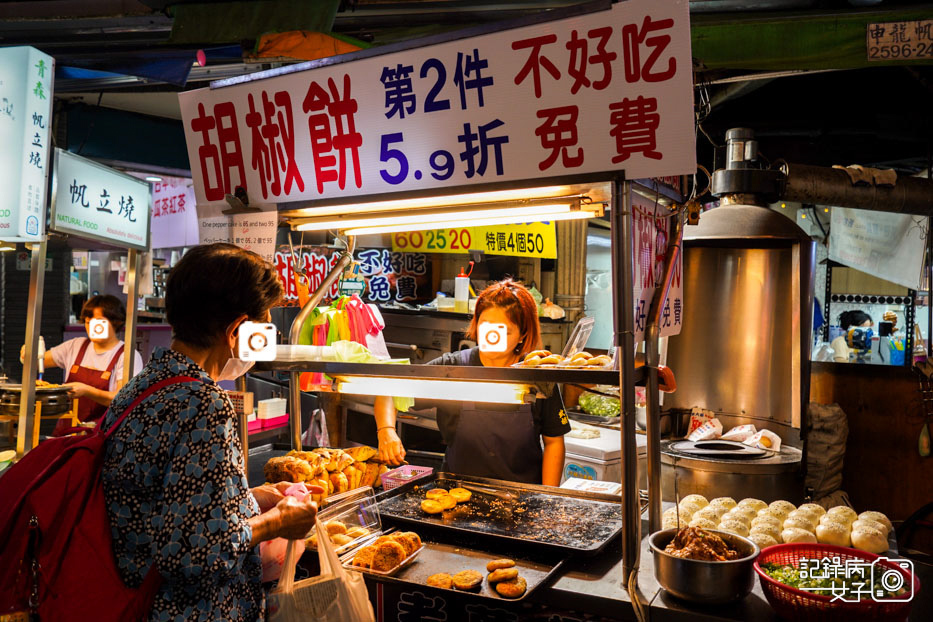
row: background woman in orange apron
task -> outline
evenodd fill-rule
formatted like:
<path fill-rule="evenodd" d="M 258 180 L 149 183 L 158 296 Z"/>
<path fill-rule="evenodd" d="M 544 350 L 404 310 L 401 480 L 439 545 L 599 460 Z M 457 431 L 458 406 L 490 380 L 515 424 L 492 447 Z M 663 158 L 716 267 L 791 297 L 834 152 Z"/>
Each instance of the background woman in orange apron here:
<path fill-rule="evenodd" d="M 99 295 L 91 298 L 84 304 L 81 313 L 88 335 L 70 340 L 47 351 L 45 355 L 45 366 L 65 368 L 65 384 L 71 387 L 78 400 L 78 419 L 83 422 L 96 421 L 100 419 L 118 391 L 128 379 L 123 377 L 123 359 L 124 343 L 117 337 L 124 327 L 126 314 L 124 305 L 118 298 L 108 295 Z M 60 420 L 53 434 L 59 435 L 70 427 L 66 420 Z M 135 351 L 134 371 L 138 372 L 142 367 L 142 357 Z"/>

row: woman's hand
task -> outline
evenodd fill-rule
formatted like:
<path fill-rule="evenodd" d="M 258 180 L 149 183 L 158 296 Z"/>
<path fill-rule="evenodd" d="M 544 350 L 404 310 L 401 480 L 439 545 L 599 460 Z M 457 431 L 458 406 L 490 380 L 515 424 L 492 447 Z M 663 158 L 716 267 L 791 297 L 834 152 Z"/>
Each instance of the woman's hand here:
<path fill-rule="evenodd" d="M 289 482 L 280 482 L 275 484 L 267 484 L 251 489 L 252 493 L 256 499 L 260 508 L 261 513 L 267 512 L 276 506 L 285 497 L 284 492 L 293 484 Z"/>
<path fill-rule="evenodd" d="M 90 396 L 94 388 L 82 382 L 70 382 L 63 385 L 70 388 L 73 393 L 75 398 L 79 398 L 86 397 Z"/>
<path fill-rule="evenodd" d="M 271 512 L 277 514 L 277 525 L 275 531 L 275 536 L 293 540 L 304 539 L 314 526 L 317 509 L 317 504 L 311 501 L 300 501 L 293 497 L 286 497 L 277 503 Z"/>
<path fill-rule="evenodd" d="M 394 428 L 385 428 L 378 431 L 378 441 L 379 457 L 382 461 L 394 466 L 401 464 L 405 457 L 406 452 L 398 435 Z"/>

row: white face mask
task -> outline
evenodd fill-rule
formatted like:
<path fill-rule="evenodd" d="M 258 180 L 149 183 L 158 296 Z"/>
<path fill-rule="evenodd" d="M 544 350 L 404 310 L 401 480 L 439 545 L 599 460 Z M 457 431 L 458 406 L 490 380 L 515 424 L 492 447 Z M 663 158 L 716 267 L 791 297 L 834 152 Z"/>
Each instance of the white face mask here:
<path fill-rule="evenodd" d="M 231 348 L 231 358 L 228 359 L 216 380 L 218 382 L 226 380 L 235 380 L 246 374 L 248 370 L 254 366 L 254 361 L 245 361 L 241 360 L 235 356 Z"/>

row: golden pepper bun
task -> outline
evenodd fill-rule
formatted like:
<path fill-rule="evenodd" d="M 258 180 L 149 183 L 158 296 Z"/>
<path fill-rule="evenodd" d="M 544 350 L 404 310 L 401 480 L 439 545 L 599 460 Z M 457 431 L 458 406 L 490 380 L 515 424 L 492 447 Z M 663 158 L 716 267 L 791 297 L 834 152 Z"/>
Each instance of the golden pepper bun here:
<path fill-rule="evenodd" d="M 370 568 L 371 566 L 372 560 L 376 550 L 376 546 L 372 545 L 361 548 L 354 556 L 352 563 L 355 566 L 366 568 Z"/>
<path fill-rule="evenodd" d="M 339 547 L 343 546 L 348 544 L 355 539 L 345 534 L 334 534 L 330 536 L 333 543 Z"/>
<path fill-rule="evenodd" d="M 483 579 L 483 575 L 479 572 L 475 570 L 465 570 L 454 575 L 452 579 L 453 585 L 456 589 L 465 591 L 474 589 L 482 583 Z"/>
<path fill-rule="evenodd" d="M 883 553 L 888 550 L 888 541 L 882 531 L 866 526 L 862 526 L 858 529 L 854 529 L 851 533 L 851 537 L 852 545 L 856 548 L 877 554 Z"/>
<path fill-rule="evenodd" d="M 575 358 L 570 360 L 565 363 L 566 366 L 571 367 L 584 367 L 588 365 L 588 359 L 579 358 Z"/>
<path fill-rule="evenodd" d="M 769 514 L 759 515 L 751 521 L 751 525 L 752 529 L 759 526 L 776 529 L 779 533 L 783 526 L 783 521 Z"/>
<path fill-rule="evenodd" d="M 739 535 L 746 538 L 750 532 L 746 523 L 736 520 L 724 520 L 718 525 L 718 530 Z"/>
<path fill-rule="evenodd" d="M 822 515 L 813 511 L 812 509 L 808 509 L 801 506 L 801 507 L 794 511 L 789 514 L 788 518 L 796 516 L 801 516 L 806 517 L 810 520 L 814 527 L 819 524 L 819 520 Z"/>
<path fill-rule="evenodd" d="M 447 510 L 451 509 L 457 505 L 457 501 L 453 496 L 448 494 L 444 496 L 435 500 L 441 505 L 442 510 Z"/>
<path fill-rule="evenodd" d="M 662 513 L 662 528 L 666 529 L 679 527 L 682 528 L 688 526 L 689 523 L 692 517 L 681 510 L 677 508 L 670 508 Z M 678 520 L 678 513 L 679 515 L 679 523 Z"/>
<path fill-rule="evenodd" d="M 472 492 L 466 489 L 462 488 L 454 488 L 449 491 L 450 496 L 452 496 L 458 503 L 462 503 L 466 502 L 470 500 L 472 496 Z"/>
<path fill-rule="evenodd" d="M 783 529 L 801 529 L 812 533 L 815 531 L 815 527 L 809 519 L 805 516 L 790 516 L 783 522 Z"/>
<path fill-rule="evenodd" d="M 419 549 L 423 546 L 423 542 L 418 534 L 414 532 L 409 531 L 407 532 L 402 532 L 402 534 L 410 538 L 414 544 L 415 550 Z"/>
<path fill-rule="evenodd" d="M 712 520 L 705 518 L 698 518 L 694 517 L 689 523 L 689 527 L 692 527 L 706 529 L 717 529 L 717 523 Z"/>
<path fill-rule="evenodd" d="M 496 569 L 488 575 L 487 580 L 490 584 L 502 581 L 515 580 L 518 576 L 518 569 L 513 567 L 514 568 Z"/>
<path fill-rule="evenodd" d="M 425 498 L 436 500 L 446 496 L 450 493 L 446 490 L 438 488 L 426 491 Z"/>
<path fill-rule="evenodd" d="M 346 525 L 339 521 L 333 520 L 325 524 L 326 529 L 329 535 L 345 534 L 347 533 L 347 529 Z"/>
<path fill-rule="evenodd" d="M 581 351 L 576 353 L 570 357 L 571 362 L 572 361 L 580 359 L 589 360 L 587 359 L 593 358 L 593 355 L 585 351 Z"/>
<path fill-rule="evenodd" d="M 492 572 L 499 569 L 510 568 L 515 566 L 514 560 L 507 558 L 499 558 L 501 559 L 492 560 L 488 562 L 486 567 L 488 572 Z"/>
<path fill-rule="evenodd" d="M 886 515 L 880 512 L 874 511 L 866 511 L 858 515 L 858 519 L 863 520 L 871 520 L 880 523 L 885 526 L 887 536 L 893 529 L 893 525 Z"/>
<path fill-rule="evenodd" d="M 544 358 L 553 354 L 548 350 L 536 350 L 529 353 L 525 356 L 525 360 L 535 357 Z"/>
<path fill-rule="evenodd" d="M 818 543 L 840 546 L 851 546 L 850 531 L 845 525 L 834 522 L 827 522 L 816 527 L 816 535 Z"/>
<path fill-rule="evenodd" d="M 543 357 L 540 362 L 541 365 L 555 365 L 561 362 L 561 358 L 559 355 L 553 354 L 546 357 Z"/>
<path fill-rule="evenodd" d="M 503 581 L 496 584 L 496 591 L 502 596 L 508 598 L 520 598 L 525 592 L 527 588 L 527 581 L 522 577 L 519 576 L 514 579 L 509 581 Z"/>
<path fill-rule="evenodd" d="M 749 532 L 748 539 L 755 543 L 761 549 L 781 543 L 769 534 L 761 532 Z"/>
<path fill-rule="evenodd" d="M 746 507 L 752 509 L 756 515 L 761 510 L 770 507 L 766 503 L 759 499 L 753 498 L 746 498 L 737 503 L 738 507 Z"/>
<path fill-rule="evenodd" d="M 851 525 L 858 517 L 857 513 L 851 508 L 847 506 L 835 506 L 826 512 L 826 515 L 840 518 L 839 522 L 843 522 Z"/>
<path fill-rule="evenodd" d="M 804 529 L 796 528 L 785 528 L 781 533 L 781 538 L 784 543 L 816 543 L 818 538 L 812 533 Z"/>
<path fill-rule="evenodd" d="M 366 528 L 361 526 L 357 526 L 347 530 L 346 535 L 347 535 L 353 538 L 356 538 L 364 536 L 369 535 L 370 530 Z"/>
<path fill-rule="evenodd" d="M 761 533 L 766 534 L 779 542 L 780 538 L 781 529 L 772 525 L 757 525 L 750 530 L 748 534 Z"/>
<path fill-rule="evenodd" d="M 406 533 L 397 533 L 390 536 L 393 540 L 402 545 L 405 550 L 406 556 L 410 555 L 416 551 L 419 547 L 411 537 Z"/>
<path fill-rule="evenodd" d="M 440 588 L 449 589 L 452 587 L 452 577 L 447 573 L 438 573 L 428 577 L 426 581 L 426 585 Z"/>
<path fill-rule="evenodd" d="M 421 508 L 425 513 L 432 514 L 437 514 L 442 513 L 444 509 L 442 505 L 438 501 L 427 499 L 421 502 Z"/>
<path fill-rule="evenodd" d="M 816 514 L 818 518 L 825 514 L 827 510 L 818 504 L 814 503 L 804 503 L 797 509 L 811 512 Z"/>
<path fill-rule="evenodd" d="M 797 509 L 793 504 L 785 500 L 777 500 L 768 505 L 767 512 L 782 521 L 793 511 Z M 758 513 L 764 512 L 766 510 L 762 510 Z"/>
<path fill-rule="evenodd" d="M 536 367 L 541 364 L 542 358 L 537 356 L 533 356 L 535 357 L 526 358 L 522 363 L 523 366 L 528 367 Z"/>
<path fill-rule="evenodd" d="M 710 501 L 709 505 L 725 507 L 727 511 L 733 509 L 737 505 L 736 501 L 730 497 L 718 497 L 711 500 Z"/>
<path fill-rule="evenodd" d="M 400 564 L 407 556 L 404 547 L 396 541 L 387 541 L 377 545 L 371 564 L 371 569 L 384 572 L 391 570 Z"/>
<path fill-rule="evenodd" d="M 814 531 L 816 526 L 819 524 L 819 518 L 812 513 L 799 509 L 790 513 L 785 521 L 785 525 L 788 520 L 794 519 L 807 522 L 809 526 L 808 530 Z"/>
<path fill-rule="evenodd" d="M 686 503 L 693 503 L 699 505 L 700 508 L 703 508 L 709 505 L 709 501 L 702 495 L 696 494 L 691 494 L 681 499 L 681 504 Z"/>

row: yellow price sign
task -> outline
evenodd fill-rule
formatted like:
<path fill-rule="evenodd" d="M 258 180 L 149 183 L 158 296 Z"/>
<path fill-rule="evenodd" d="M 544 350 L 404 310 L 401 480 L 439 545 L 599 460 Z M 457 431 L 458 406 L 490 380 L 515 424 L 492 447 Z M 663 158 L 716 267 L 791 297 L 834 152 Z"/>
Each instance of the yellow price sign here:
<path fill-rule="evenodd" d="M 554 222 L 533 222 L 533 223 L 479 227 L 454 227 L 443 229 L 395 233 L 392 237 L 392 248 L 393 252 L 458 253 L 465 254 L 472 250 L 494 255 L 503 255 L 540 258 L 557 258 L 556 233 Z"/>
<path fill-rule="evenodd" d="M 532 223 L 479 227 L 473 228 L 474 245 L 471 250 L 479 250 L 489 254 L 553 259 L 557 257 L 556 231 L 554 222 L 532 222 Z"/>

